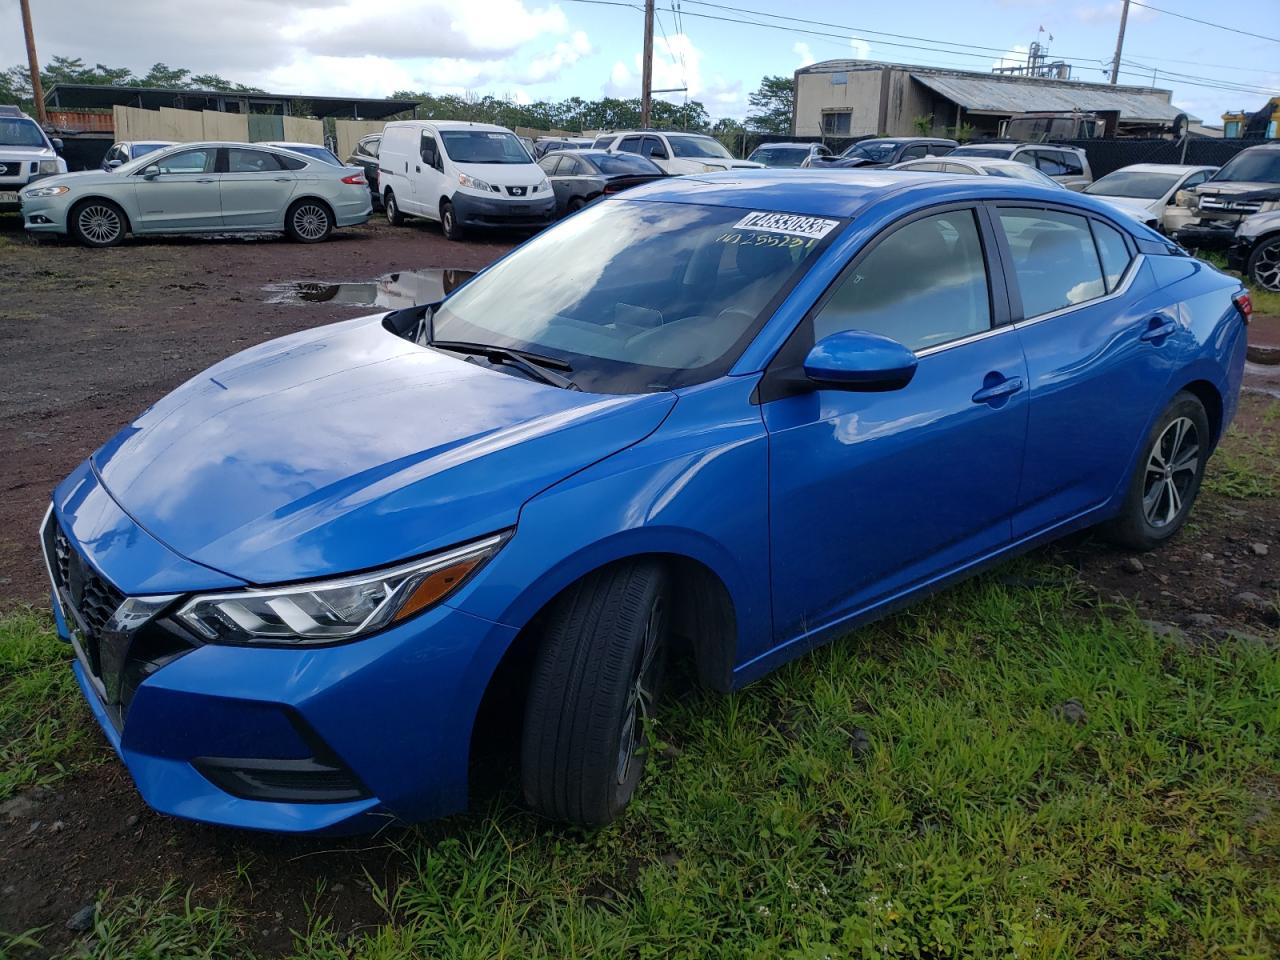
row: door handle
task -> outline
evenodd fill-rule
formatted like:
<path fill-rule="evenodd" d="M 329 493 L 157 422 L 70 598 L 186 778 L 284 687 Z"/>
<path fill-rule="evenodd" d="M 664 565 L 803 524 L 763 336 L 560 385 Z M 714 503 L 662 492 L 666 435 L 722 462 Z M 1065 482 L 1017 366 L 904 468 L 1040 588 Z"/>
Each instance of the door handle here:
<path fill-rule="evenodd" d="M 979 390 L 971 398 L 974 403 L 981 403 L 994 404 L 1022 390 L 1024 385 L 1022 378 L 1018 377 L 1012 377 Z"/>
<path fill-rule="evenodd" d="M 290 182 L 290 178 L 279 177 L 281 178 L 274 178 L 275 182 L 286 182 L 284 183 Z"/>
<path fill-rule="evenodd" d="M 415 172 L 421 173 L 421 169 L 420 166 L 416 165 L 415 166 Z"/>
<path fill-rule="evenodd" d="M 1140 335 L 1140 339 L 1145 342 L 1161 341 L 1172 334 L 1177 329 L 1177 324 L 1171 319 L 1157 316 L 1150 319 L 1147 329 Z"/>
<path fill-rule="evenodd" d="M 199 183 L 211 183 L 215 182 L 213 178 L 206 178 L 204 179 L 200 179 L 195 182 Z"/>

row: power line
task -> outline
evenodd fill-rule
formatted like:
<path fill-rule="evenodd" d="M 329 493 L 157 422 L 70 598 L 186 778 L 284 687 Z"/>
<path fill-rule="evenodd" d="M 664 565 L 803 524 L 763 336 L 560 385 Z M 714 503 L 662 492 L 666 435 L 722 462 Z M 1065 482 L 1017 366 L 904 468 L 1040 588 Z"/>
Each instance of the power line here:
<path fill-rule="evenodd" d="M 1132 5 L 1170 16 L 1207 26 L 1257 39 L 1280 43 L 1280 38 L 1260 34 L 1255 31 L 1236 28 L 1200 19 L 1140 2 L 1136 0 L 1128 0 Z"/>

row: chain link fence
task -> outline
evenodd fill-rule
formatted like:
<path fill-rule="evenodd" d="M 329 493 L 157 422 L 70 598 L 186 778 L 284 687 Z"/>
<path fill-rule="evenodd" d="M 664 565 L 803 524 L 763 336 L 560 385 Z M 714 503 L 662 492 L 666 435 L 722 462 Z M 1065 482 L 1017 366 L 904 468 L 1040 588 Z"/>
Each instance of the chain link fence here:
<path fill-rule="evenodd" d="M 1094 178 L 1097 179 L 1122 167 L 1140 163 L 1185 164 L 1222 166 L 1243 149 L 1266 142 L 1260 140 L 1228 139 L 1193 137 L 1176 140 L 1154 139 L 1086 139 L 1054 141 L 1061 144 L 1080 148 L 1085 151 Z"/>

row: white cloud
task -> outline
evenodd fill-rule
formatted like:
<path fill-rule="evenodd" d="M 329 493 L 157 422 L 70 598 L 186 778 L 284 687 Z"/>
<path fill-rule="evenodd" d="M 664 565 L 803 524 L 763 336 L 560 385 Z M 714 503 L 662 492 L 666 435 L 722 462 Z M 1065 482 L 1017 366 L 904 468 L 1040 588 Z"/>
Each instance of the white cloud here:
<path fill-rule="evenodd" d="M 992 62 L 992 69 L 1018 65 L 1025 65 L 1029 49 L 1028 45 L 1024 44 L 1016 44 L 1011 47 L 998 59 Z"/>
<path fill-rule="evenodd" d="M 798 67 L 803 67 L 815 63 L 816 59 L 807 43 L 802 42 L 797 42 L 793 45 L 792 52 L 799 57 Z"/>
<path fill-rule="evenodd" d="M 1072 7 L 1072 15 L 1080 22 L 1090 24 L 1113 24 L 1118 27 L 1123 5 L 1119 0 L 1114 0 L 1114 2 Z M 1132 21 L 1143 22 L 1154 18 L 1154 12 L 1143 7 L 1130 5 L 1128 17 Z M 1046 24 L 1046 29 L 1052 30 Z"/>
<path fill-rule="evenodd" d="M 869 43 L 865 39 L 854 37 L 850 37 L 850 43 L 855 59 L 870 59 L 871 53 L 871 48 Z"/>

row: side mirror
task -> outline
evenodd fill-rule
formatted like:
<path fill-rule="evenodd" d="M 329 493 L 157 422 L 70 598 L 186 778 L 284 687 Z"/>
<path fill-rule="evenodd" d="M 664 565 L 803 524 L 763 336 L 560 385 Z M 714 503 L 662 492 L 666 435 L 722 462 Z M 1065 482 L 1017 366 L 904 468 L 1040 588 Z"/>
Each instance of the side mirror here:
<path fill-rule="evenodd" d="M 56 153 L 62 153 L 64 146 L 64 141 L 60 138 L 54 137 L 56 138 L 51 138 L 51 144 Z"/>
<path fill-rule="evenodd" d="M 661 159 L 665 160 L 669 158 L 667 152 L 662 149 L 654 149 L 650 155 L 650 159 L 654 160 Z"/>
<path fill-rule="evenodd" d="M 144 179 L 150 180 L 154 179 L 160 175 L 161 171 L 158 165 L 154 164 L 145 167 L 141 174 Z"/>
<path fill-rule="evenodd" d="M 117 159 L 113 159 L 108 162 L 107 166 L 112 169 L 116 168 L 122 165 L 122 161 Z"/>
<path fill-rule="evenodd" d="M 863 392 L 884 392 L 904 388 L 912 379 L 918 366 L 915 354 L 899 342 L 877 334 L 855 330 L 833 334 L 821 340 L 811 349 L 804 362 L 804 372 L 809 381 L 821 388 Z"/>

